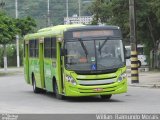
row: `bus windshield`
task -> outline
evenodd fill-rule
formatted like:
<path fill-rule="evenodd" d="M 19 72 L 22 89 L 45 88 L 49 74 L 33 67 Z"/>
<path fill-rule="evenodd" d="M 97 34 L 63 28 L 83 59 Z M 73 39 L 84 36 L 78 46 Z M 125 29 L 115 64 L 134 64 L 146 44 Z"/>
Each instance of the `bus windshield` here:
<path fill-rule="evenodd" d="M 124 54 L 122 40 L 117 40 L 103 39 L 93 40 L 95 39 L 90 40 L 86 40 L 80 39 L 81 40 L 67 41 L 65 44 L 66 53 L 65 57 L 65 61 L 66 69 L 80 71 L 100 71 L 117 68 L 125 66 L 124 65 Z"/>

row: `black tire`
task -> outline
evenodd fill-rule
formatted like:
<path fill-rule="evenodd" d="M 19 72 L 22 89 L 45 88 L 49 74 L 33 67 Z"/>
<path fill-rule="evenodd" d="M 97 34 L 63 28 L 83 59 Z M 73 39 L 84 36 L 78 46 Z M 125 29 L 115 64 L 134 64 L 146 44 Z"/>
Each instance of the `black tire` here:
<path fill-rule="evenodd" d="M 138 68 L 142 67 L 141 66 L 141 61 L 139 59 L 138 61 L 137 65 L 138 63 Z"/>
<path fill-rule="evenodd" d="M 104 100 L 108 100 L 113 96 L 111 95 L 101 95 L 101 99 Z"/>
<path fill-rule="evenodd" d="M 55 81 L 53 85 L 54 87 L 54 94 L 56 98 L 60 100 L 64 99 L 64 96 L 60 94 L 59 95 L 57 83 Z"/>
<path fill-rule="evenodd" d="M 36 93 L 40 93 L 41 91 L 41 89 L 36 87 L 36 83 L 34 75 L 32 76 L 32 80 L 33 92 Z"/>

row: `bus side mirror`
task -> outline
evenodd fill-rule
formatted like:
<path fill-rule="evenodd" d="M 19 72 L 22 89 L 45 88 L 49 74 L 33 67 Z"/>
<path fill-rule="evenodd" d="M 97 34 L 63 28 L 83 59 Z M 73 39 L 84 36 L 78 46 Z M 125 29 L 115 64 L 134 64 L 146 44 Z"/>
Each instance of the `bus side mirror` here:
<path fill-rule="evenodd" d="M 130 56 L 130 51 L 129 51 L 125 49 L 125 59 L 130 59 L 131 55 Z"/>
<path fill-rule="evenodd" d="M 62 47 L 60 52 L 61 56 L 64 56 L 67 52 L 67 50 L 63 48 Z"/>

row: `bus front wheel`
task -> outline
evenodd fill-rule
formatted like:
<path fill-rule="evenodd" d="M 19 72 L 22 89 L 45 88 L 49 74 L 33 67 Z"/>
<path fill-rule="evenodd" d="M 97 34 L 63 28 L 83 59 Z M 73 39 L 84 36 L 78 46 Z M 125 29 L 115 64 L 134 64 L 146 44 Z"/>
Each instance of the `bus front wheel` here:
<path fill-rule="evenodd" d="M 54 94 L 56 98 L 62 100 L 63 98 L 63 96 L 59 94 L 58 89 L 57 83 L 55 81 L 53 87 L 54 85 Z"/>
<path fill-rule="evenodd" d="M 32 81 L 33 89 L 34 93 L 40 93 L 41 90 L 40 89 L 36 87 L 36 83 L 34 75 L 32 77 Z"/>
<path fill-rule="evenodd" d="M 101 99 L 104 100 L 109 100 L 110 99 L 112 95 L 101 95 Z"/>

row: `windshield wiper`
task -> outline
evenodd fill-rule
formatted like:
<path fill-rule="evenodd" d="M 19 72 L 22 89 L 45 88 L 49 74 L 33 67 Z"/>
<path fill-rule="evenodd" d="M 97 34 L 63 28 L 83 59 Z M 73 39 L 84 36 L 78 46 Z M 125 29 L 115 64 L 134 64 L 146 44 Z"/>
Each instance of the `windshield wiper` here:
<path fill-rule="evenodd" d="M 85 54 L 87 58 L 88 52 L 83 42 L 84 41 L 81 41 L 80 37 L 78 40 L 80 43 L 85 53 Z"/>
<path fill-rule="evenodd" d="M 101 55 L 101 50 L 104 46 L 108 39 L 107 37 L 104 42 L 103 41 L 102 45 L 98 45 L 100 46 L 98 50 L 100 53 Z"/>

